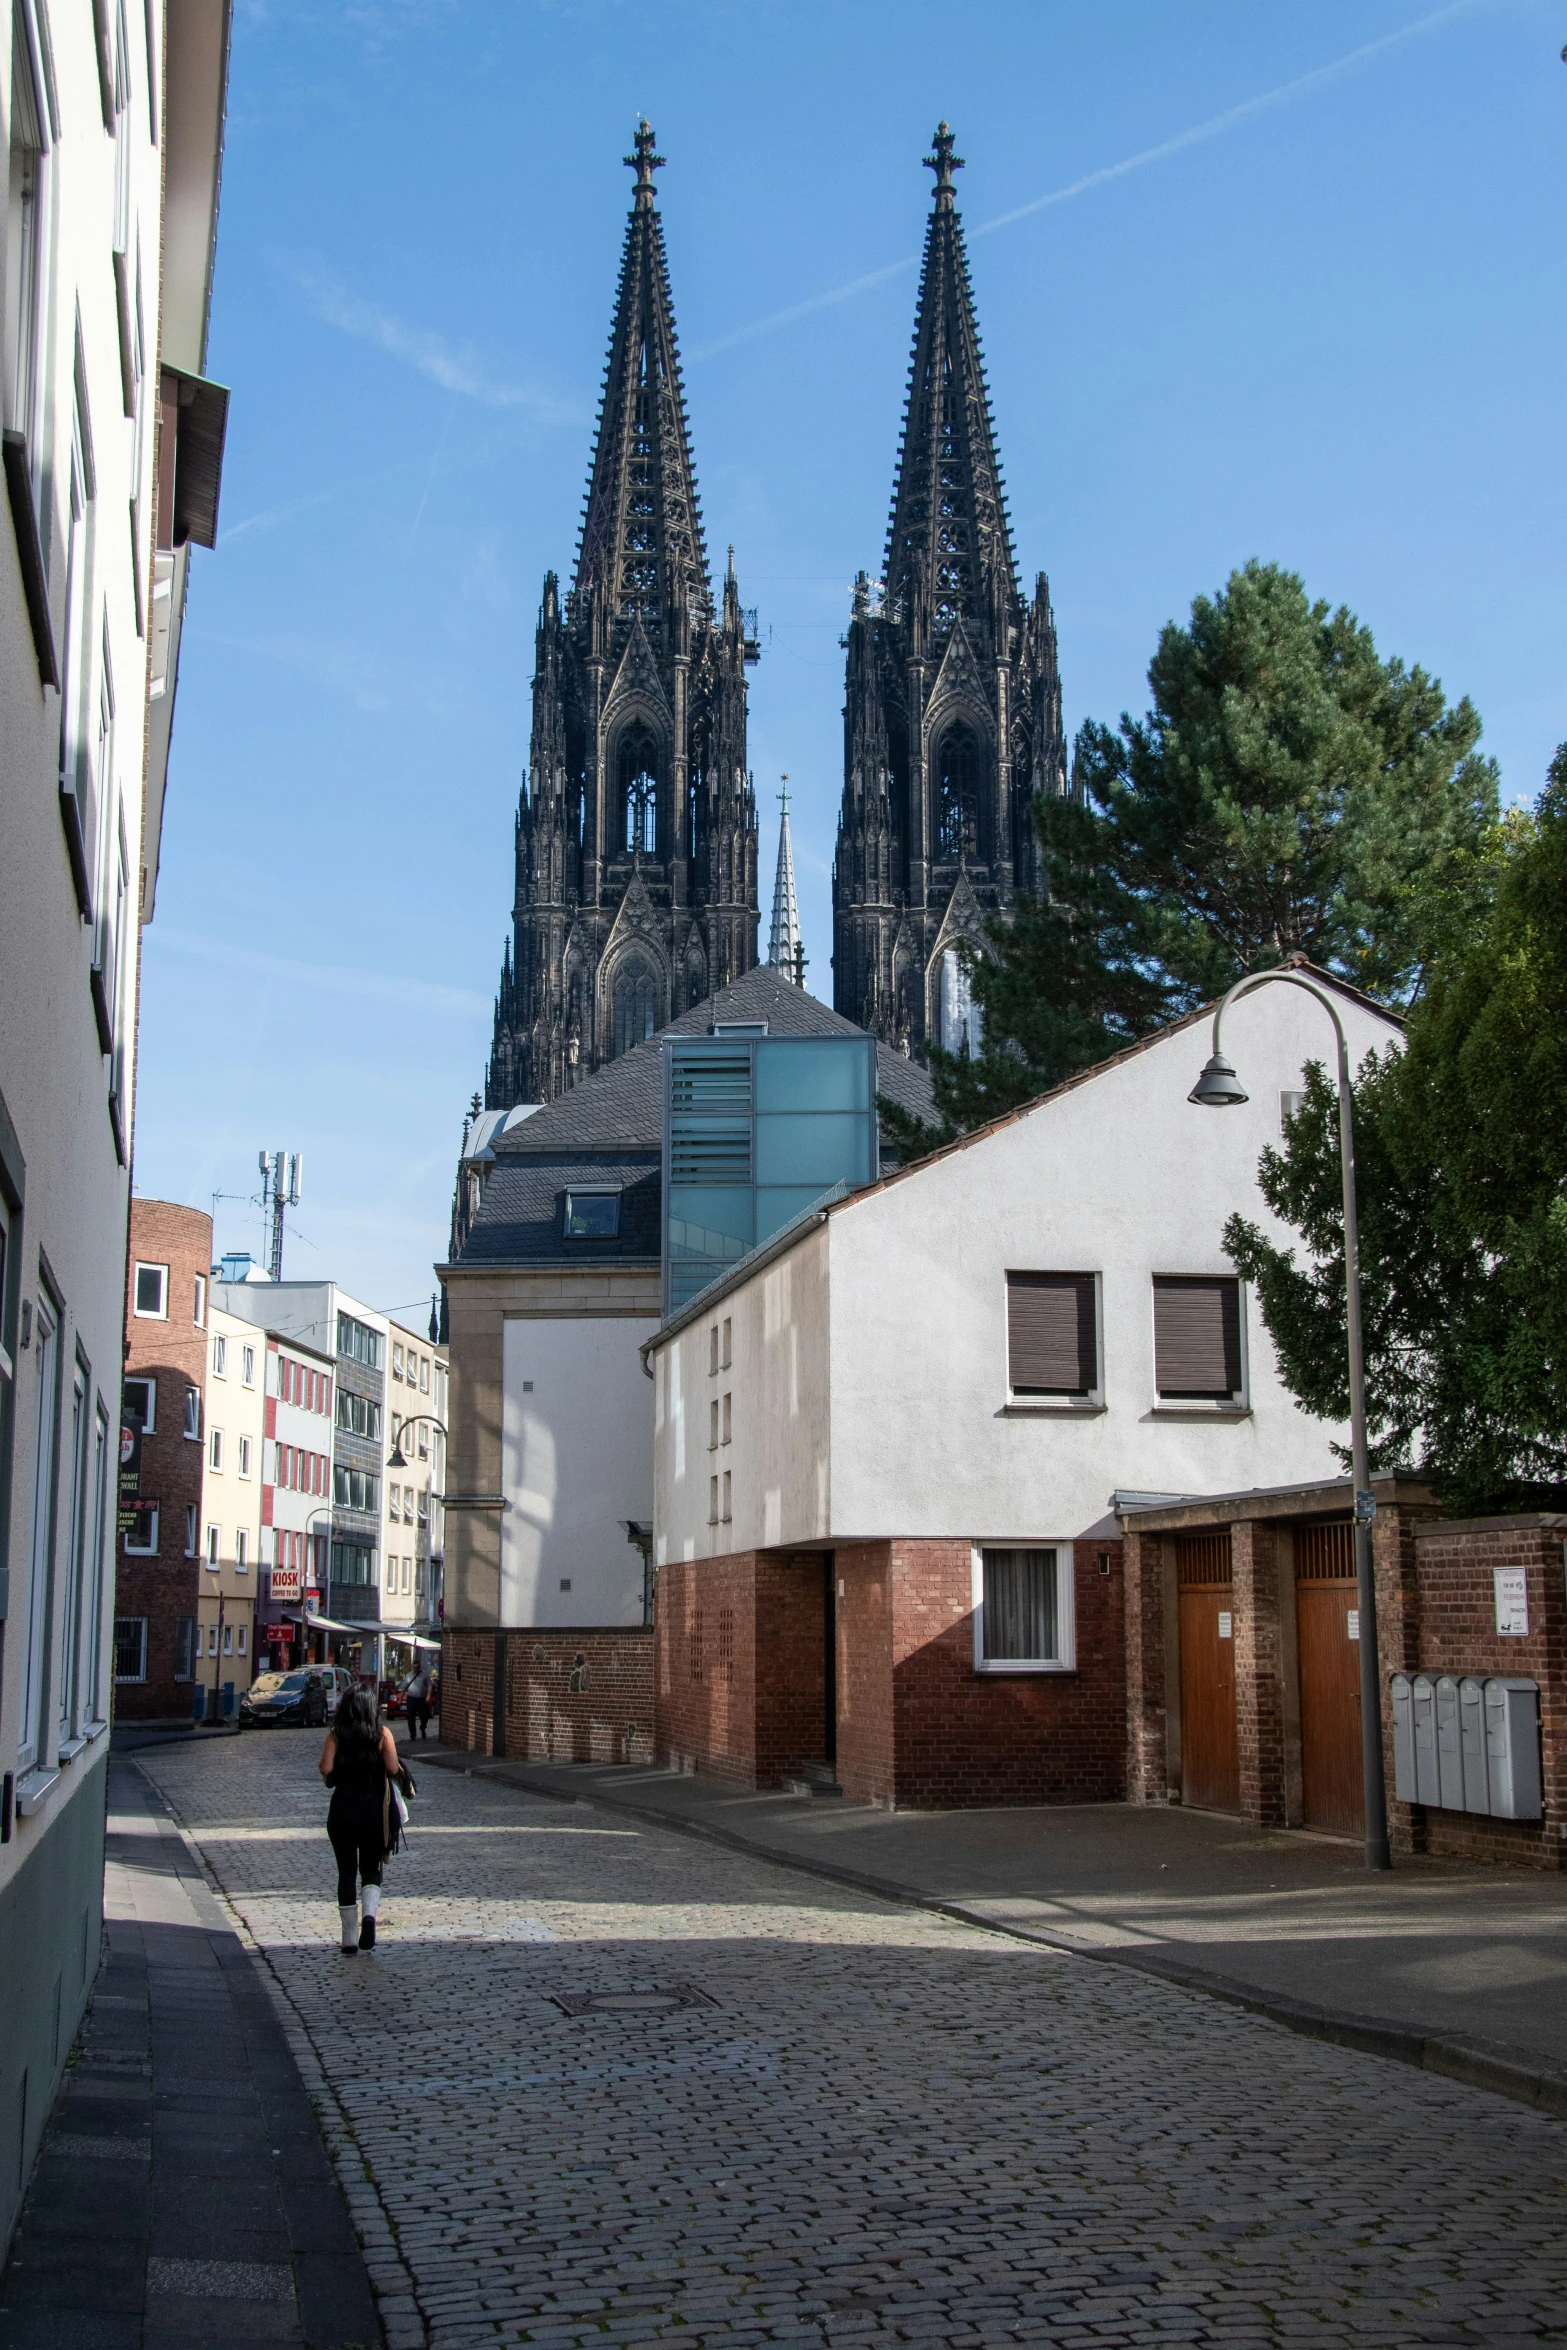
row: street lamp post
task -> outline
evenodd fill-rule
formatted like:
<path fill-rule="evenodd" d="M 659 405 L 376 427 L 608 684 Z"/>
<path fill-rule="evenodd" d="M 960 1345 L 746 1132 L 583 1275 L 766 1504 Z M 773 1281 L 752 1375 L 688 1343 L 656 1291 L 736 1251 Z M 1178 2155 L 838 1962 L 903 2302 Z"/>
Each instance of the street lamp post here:
<path fill-rule="evenodd" d="M 1375 1502 L 1371 1489 L 1367 1438 L 1351 1084 L 1347 1041 L 1338 1011 L 1326 989 L 1296 969 L 1274 968 L 1243 977 L 1227 993 L 1214 1014 L 1211 1055 L 1188 1100 L 1202 1107 L 1225 1107 L 1243 1104 L 1248 1098 L 1221 1047 L 1222 1022 L 1232 1002 L 1269 982 L 1297 986 L 1321 1004 L 1331 1018 L 1337 1042 L 1337 1089 L 1342 1183 L 1359 1658 L 1362 1756 L 1366 1866 L 1374 1871 L 1390 1868 L 1384 1769 L 1379 1651 L 1372 1535 Z"/>

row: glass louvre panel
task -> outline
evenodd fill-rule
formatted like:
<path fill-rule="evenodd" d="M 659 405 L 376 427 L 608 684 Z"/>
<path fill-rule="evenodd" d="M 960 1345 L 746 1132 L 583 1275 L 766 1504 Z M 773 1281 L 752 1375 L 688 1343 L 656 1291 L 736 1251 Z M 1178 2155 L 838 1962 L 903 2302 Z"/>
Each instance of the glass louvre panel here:
<path fill-rule="evenodd" d="M 1057 1589 L 1057 1551 L 1053 1549 L 984 1549 L 982 1641 L 985 1662 L 1055 1662 L 1059 1656 Z"/>
<path fill-rule="evenodd" d="M 756 1246 L 771 1238 L 793 1220 L 815 1205 L 832 1186 L 809 1185 L 759 1188 L 756 1193 Z"/>
<path fill-rule="evenodd" d="M 1098 1381 L 1094 1276 L 1086 1274 L 1015 1272 L 1007 1274 L 1009 1384 L 1014 1395 L 1085 1397 L 1097 1391 Z"/>
<path fill-rule="evenodd" d="M 1239 1284 L 1235 1277 L 1154 1278 L 1156 1381 L 1159 1396 L 1176 1400 L 1225 1400 L 1238 1394 L 1241 1387 Z"/>

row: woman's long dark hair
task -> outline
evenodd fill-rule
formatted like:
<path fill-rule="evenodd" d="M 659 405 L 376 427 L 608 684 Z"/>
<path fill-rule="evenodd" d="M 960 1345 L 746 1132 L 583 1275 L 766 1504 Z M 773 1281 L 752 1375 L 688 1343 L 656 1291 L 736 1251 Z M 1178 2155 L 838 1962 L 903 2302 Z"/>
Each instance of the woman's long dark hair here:
<path fill-rule="evenodd" d="M 340 1747 L 370 1749 L 378 1745 L 380 1732 L 379 1715 L 376 1697 L 368 1688 L 355 1687 L 348 1690 L 340 1700 L 334 1718 L 334 1733 Z"/>

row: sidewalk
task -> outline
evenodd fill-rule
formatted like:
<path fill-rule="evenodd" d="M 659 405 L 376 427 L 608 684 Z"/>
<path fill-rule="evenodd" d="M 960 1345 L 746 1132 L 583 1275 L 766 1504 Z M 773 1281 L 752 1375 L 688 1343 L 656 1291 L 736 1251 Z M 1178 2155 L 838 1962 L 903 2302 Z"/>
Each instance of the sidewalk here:
<path fill-rule="evenodd" d="M 1215 1993 L 1308 2032 L 1410 2062 L 1567 2116 L 1567 1878 L 1530 1872 L 1405 1862 L 1385 1877 L 1367 1874 L 1358 1845 L 1298 1832 L 1265 1832 L 1214 1814 L 1116 1805 L 894 1814 L 838 1800 L 736 1791 L 713 1779 L 642 1768 L 495 1762 L 431 1744 L 419 1761 L 611 1809 L 875 1891 Z"/>
<path fill-rule="evenodd" d="M 183 1841 L 132 1764 L 111 1760 L 105 1907 L 107 1952 L 77 2054 L 53 2112 L 0 2289 L 0 2350 L 227 2350 L 253 2342 L 305 2344 L 312 2350 L 378 2350 L 382 2337 L 360 2250 L 305 2092 L 264 1983 Z"/>

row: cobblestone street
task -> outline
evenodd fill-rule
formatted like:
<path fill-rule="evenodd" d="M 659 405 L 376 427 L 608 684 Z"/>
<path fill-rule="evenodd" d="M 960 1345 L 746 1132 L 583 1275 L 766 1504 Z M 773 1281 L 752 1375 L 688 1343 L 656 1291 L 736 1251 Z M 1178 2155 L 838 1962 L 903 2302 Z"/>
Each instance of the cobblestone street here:
<path fill-rule="evenodd" d="M 272 1972 L 330 2087 L 322 2117 L 366 2251 L 392 2345 L 747 2343 L 853 2346 L 1019 2343 L 1486 2344 L 1567 2340 L 1567 2134 L 1558 2123 L 1492 2096 L 1298 2036 L 1211 1999 L 842 1889 L 668 1833 L 429 1768 L 419 1774 L 412 1850 L 389 1863 L 377 1954 L 341 1958 L 315 1733 L 278 1731 L 144 1758 Z M 556 2000 L 685 1985 L 700 1997 L 674 2010 L 571 2013 Z"/>

